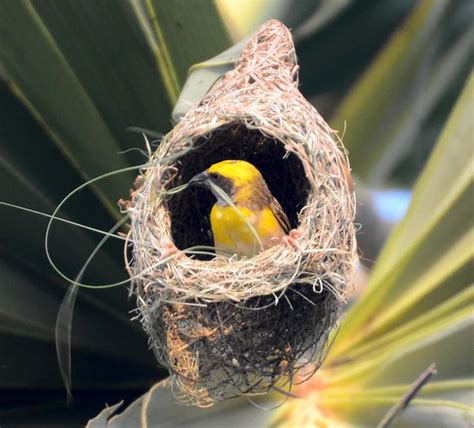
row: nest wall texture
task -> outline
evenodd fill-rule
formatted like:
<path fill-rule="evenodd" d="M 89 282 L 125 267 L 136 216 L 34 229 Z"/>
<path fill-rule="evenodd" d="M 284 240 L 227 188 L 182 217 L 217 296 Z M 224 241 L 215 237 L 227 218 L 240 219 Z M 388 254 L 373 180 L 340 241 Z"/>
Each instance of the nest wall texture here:
<path fill-rule="evenodd" d="M 168 368 L 175 382 L 177 396 L 185 402 L 201 405 L 240 395 L 267 392 L 282 376 L 291 383 L 297 371 L 308 363 L 317 369 L 323 357 L 329 332 L 336 322 L 347 291 L 351 284 L 357 259 L 354 224 L 355 202 L 346 154 L 334 133 L 319 114 L 298 91 L 297 66 L 294 46 L 288 29 L 276 20 L 263 25 L 248 43 L 235 69 L 224 75 L 198 105 L 192 108 L 182 120 L 163 140 L 150 160 L 150 164 L 128 210 L 131 220 L 132 257 L 127 262 L 133 279 L 131 290 L 136 294 L 141 321 L 150 338 L 150 344 L 160 363 Z M 280 201 L 292 224 L 300 233 L 297 249 L 283 245 L 277 245 L 249 259 L 216 257 L 205 260 L 189 256 L 174 257 L 168 263 L 159 265 L 164 249 L 171 240 L 182 250 L 194 245 L 213 245 L 208 219 L 213 197 L 198 189 L 187 189 L 173 196 L 163 195 L 163 191 L 184 183 L 213 163 L 225 159 L 243 159 L 251 162 L 261 171 L 275 197 Z M 152 164 L 166 158 L 170 161 Z"/>

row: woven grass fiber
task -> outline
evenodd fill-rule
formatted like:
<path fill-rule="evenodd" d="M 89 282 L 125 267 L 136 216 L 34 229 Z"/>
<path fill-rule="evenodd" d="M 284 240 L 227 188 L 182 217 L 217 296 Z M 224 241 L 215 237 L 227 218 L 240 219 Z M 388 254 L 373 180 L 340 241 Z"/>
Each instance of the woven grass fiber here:
<path fill-rule="evenodd" d="M 278 385 L 295 383 L 295 376 L 303 367 L 311 367 L 308 376 L 318 368 L 326 352 L 328 337 L 335 325 L 352 284 L 357 258 L 354 222 L 355 201 L 347 155 L 337 135 L 298 90 L 298 65 L 290 32 L 282 23 L 272 20 L 263 25 L 247 44 L 236 67 L 217 81 L 203 100 L 192 108 L 162 141 L 150 159 L 127 210 L 131 218 L 131 229 L 126 264 L 133 279 L 130 291 L 136 295 L 140 321 L 150 338 L 150 344 L 160 364 L 169 369 L 176 397 L 185 403 L 204 406 L 232 397 L 265 393 Z M 208 218 L 214 197 L 203 189 L 189 188 L 172 195 L 163 193 L 182 184 L 214 163 L 225 159 L 241 159 L 249 161 L 261 171 L 271 191 L 285 210 L 292 226 L 299 231 L 298 249 L 281 244 L 266 250 L 251 258 L 212 256 L 187 252 L 189 247 L 214 245 Z M 162 257 L 171 242 L 183 251 L 163 264 Z"/>

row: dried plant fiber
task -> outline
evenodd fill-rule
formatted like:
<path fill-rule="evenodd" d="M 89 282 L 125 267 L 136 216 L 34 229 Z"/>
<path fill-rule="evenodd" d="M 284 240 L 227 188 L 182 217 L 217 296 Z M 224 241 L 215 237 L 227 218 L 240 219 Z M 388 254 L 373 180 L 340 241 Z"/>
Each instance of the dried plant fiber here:
<path fill-rule="evenodd" d="M 139 316 L 159 362 L 169 369 L 177 397 L 184 402 L 202 406 L 235 396 L 265 393 L 284 378 L 291 384 L 297 372 L 308 364 L 317 369 L 325 354 L 328 336 L 336 322 L 353 279 L 357 258 L 354 223 L 355 203 L 346 152 L 336 134 L 298 90 L 298 67 L 290 31 L 278 21 L 272 20 L 263 25 L 246 46 L 236 67 L 217 81 L 203 100 L 192 108 L 158 146 L 128 209 L 131 219 L 130 242 L 134 242 L 126 263 L 133 278 L 131 290 L 137 297 Z M 284 245 L 277 245 L 249 259 L 217 256 L 180 255 L 161 265 L 160 260 L 170 241 L 182 250 L 198 245 L 213 245 L 208 217 L 214 198 L 203 189 L 190 188 L 170 196 L 162 193 L 185 182 L 214 163 L 225 159 L 242 159 L 251 162 L 261 171 L 273 194 L 284 208 L 293 227 L 299 230 L 298 249 Z M 169 161 L 153 165 L 153 161 L 173 157 Z"/>

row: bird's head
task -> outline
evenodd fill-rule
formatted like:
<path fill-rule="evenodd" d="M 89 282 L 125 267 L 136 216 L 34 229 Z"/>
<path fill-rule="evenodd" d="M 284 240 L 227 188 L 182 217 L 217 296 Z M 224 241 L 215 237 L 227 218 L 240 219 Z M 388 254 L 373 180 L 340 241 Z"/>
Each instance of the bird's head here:
<path fill-rule="evenodd" d="M 258 169 L 250 163 L 242 160 L 225 160 L 212 165 L 206 170 L 193 177 L 189 182 L 190 185 L 200 185 L 209 189 L 215 196 L 218 204 L 228 204 L 216 190 L 213 184 L 218 186 L 221 189 L 236 203 L 247 200 L 252 197 L 253 189 L 260 186 L 264 181 L 262 176 Z"/>

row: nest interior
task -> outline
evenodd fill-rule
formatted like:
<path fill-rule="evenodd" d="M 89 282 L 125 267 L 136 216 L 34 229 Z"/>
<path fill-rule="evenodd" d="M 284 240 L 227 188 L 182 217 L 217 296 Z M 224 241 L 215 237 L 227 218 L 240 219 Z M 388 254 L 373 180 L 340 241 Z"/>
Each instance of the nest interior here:
<path fill-rule="evenodd" d="M 206 169 L 214 163 L 228 159 L 246 160 L 256 166 L 262 174 L 272 193 L 278 200 L 284 209 L 293 228 L 298 227 L 298 212 L 305 206 L 309 190 L 309 186 L 302 163 L 295 154 L 287 152 L 283 144 L 276 139 L 265 135 L 260 131 L 255 129 L 248 129 L 244 124 L 236 122 L 219 128 L 206 135 L 199 138 L 193 145 L 193 149 L 186 155 L 182 156 L 175 165 L 178 173 L 175 179 L 169 184 L 169 188 L 188 182 L 194 175 Z M 210 228 L 209 216 L 211 208 L 215 200 L 208 190 L 194 187 L 172 196 L 167 203 L 171 219 L 172 238 L 177 247 L 181 249 L 197 245 L 214 245 Z"/>

